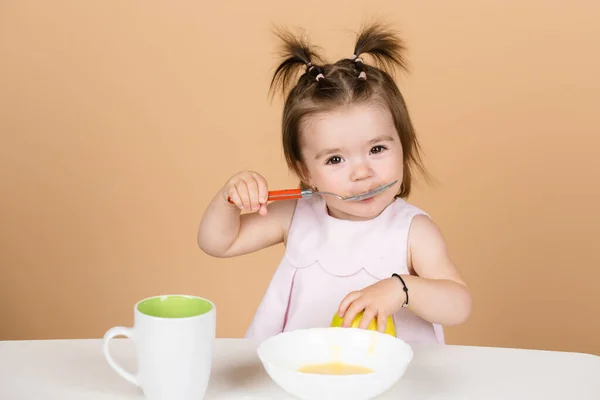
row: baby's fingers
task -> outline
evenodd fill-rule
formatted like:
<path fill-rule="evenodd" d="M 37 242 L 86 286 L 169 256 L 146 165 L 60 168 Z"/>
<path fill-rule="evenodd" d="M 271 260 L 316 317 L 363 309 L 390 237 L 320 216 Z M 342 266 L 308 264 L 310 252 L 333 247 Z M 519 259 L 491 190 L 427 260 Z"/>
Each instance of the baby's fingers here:
<path fill-rule="evenodd" d="M 262 204 L 259 209 L 258 212 L 258 214 L 262 216 L 266 216 L 267 212 L 267 208 L 266 204 Z"/>
<path fill-rule="evenodd" d="M 258 211 L 260 207 L 258 182 L 252 177 L 244 181 L 247 187 L 250 205 L 250 209 L 253 211 Z"/>
<path fill-rule="evenodd" d="M 384 313 L 379 312 L 377 316 L 377 325 L 378 331 L 384 333 L 387 325 L 387 320 L 389 316 Z"/>
<path fill-rule="evenodd" d="M 267 203 L 268 195 L 268 187 L 267 182 L 265 178 L 258 174 L 254 173 L 253 175 L 255 180 L 257 184 L 258 194 L 258 200 L 261 205 L 263 205 Z"/>
<path fill-rule="evenodd" d="M 230 203 L 232 203 L 241 209 L 243 208 L 243 204 L 241 200 L 240 196 L 235 186 L 233 186 L 229 188 L 228 193 L 228 199 Z"/>
<path fill-rule="evenodd" d="M 236 189 L 239 195 L 241 202 L 243 206 L 243 209 L 248 210 L 252 210 L 251 205 L 249 191 L 245 181 L 242 180 L 236 184 Z"/>
<path fill-rule="evenodd" d="M 377 313 L 372 309 L 368 307 L 364 310 L 364 311 L 360 322 L 358 327 L 361 329 L 367 329 L 367 328 L 373 319 L 374 318 L 376 317 Z"/>
<path fill-rule="evenodd" d="M 343 318 L 347 310 L 350 305 L 351 304 L 361 296 L 361 292 L 359 291 L 356 291 L 349 293 L 341 302 L 338 308 L 338 315 Z"/>
<path fill-rule="evenodd" d="M 346 311 L 343 318 L 342 327 L 350 327 L 352 323 L 357 314 L 365 310 L 365 305 L 363 299 L 359 298 L 350 305 Z"/>

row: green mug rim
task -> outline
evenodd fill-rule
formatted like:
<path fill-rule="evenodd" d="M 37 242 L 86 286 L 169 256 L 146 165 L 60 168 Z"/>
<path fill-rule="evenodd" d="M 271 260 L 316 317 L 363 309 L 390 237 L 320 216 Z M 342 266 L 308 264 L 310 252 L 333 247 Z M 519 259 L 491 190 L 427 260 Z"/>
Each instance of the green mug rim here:
<path fill-rule="evenodd" d="M 135 303 L 134 308 L 134 312 L 146 318 L 150 318 L 162 320 L 167 320 L 171 321 L 180 320 L 185 320 L 195 318 L 206 318 L 213 313 L 216 312 L 216 307 L 215 303 L 207 298 L 199 296 L 186 294 L 170 293 L 172 294 L 162 294 L 149 296 L 140 300 Z M 185 297 L 193 299 L 201 300 L 207 302 L 210 306 L 209 310 L 200 314 L 180 317 L 169 317 L 152 315 L 141 311 L 139 308 L 140 305 L 146 301 L 158 298 L 162 298 L 165 297 Z"/>

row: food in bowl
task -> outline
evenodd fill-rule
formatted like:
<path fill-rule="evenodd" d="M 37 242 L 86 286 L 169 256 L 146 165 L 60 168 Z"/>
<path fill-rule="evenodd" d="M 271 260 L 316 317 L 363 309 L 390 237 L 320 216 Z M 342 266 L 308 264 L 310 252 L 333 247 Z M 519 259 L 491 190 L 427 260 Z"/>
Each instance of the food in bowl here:
<path fill-rule="evenodd" d="M 267 373 L 273 381 L 285 391 L 301 399 L 318 399 L 370 400 L 389 390 L 403 375 L 412 360 L 413 355 L 411 347 L 401 339 L 376 331 L 357 329 L 330 327 L 320 328 L 300 329 L 275 335 L 263 341 L 258 348 L 258 355 Z"/>
<path fill-rule="evenodd" d="M 359 365 L 342 363 L 338 362 L 332 362 L 328 363 L 310 364 L 300 367 L 297 372 L 314 374 L 333 375 L 345 375 L 366 374 L 374 372 L 372 369 Z"/>

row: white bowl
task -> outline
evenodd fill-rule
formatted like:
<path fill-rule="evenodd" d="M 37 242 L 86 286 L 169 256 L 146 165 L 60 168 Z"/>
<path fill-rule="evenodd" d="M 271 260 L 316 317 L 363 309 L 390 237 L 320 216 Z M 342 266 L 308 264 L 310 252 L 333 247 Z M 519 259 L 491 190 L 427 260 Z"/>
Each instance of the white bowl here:
<path fill-rule="evenodd" d="M 273 381 L 287 392 L 301 399 L 312 400 L 342 399 L 347 400 L 367 400 L 376 397 L 389 389 L 402 377 L 413 357 L 412 349 L 407 343 L 393 336 L 375 331 L 353 328 L 323 328 L 301 329 L 276 335 L 263 341 L 258 348 L 258 355 L 266 371 Z M 331 362 L 358 365 L 372 369 L 372 373 L 347 375 L 332 375 L 298 372 L 299 368 L 312 364 L 331 363 Z"/>

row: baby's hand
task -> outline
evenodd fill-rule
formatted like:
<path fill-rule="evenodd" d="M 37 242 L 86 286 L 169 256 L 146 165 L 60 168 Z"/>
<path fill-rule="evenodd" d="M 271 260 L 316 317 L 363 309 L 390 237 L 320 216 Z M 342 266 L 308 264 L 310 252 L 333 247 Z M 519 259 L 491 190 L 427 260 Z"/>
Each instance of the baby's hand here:
<path fill-rule="evenodd" d="M 257 211 L 261 215 L 266 215 L 267 211 L 266 205 L 268 196 L 268 188 L 267 183 L 264 177 L 257 173 L 252 171 L 243 171 L 234 175 L 227 181 L 222 190 L 223 195 L 226 201 L 231 202 L 241 209 L 251 211 Z"/>
<path fill-rule="evenodd" d="M 339 306 L 338 315 L 343 318 L 342 327 L 349 327 L 357 314 L 364 310 L 364 313 L 359 324 L 359 328 L 366 329 L 373 318 L 377 316 L 378 330 L 384 333 L 388 316 L 398 311 L 404 303 L 405 297 L 400 280 L 395 277 L 391 277 L 380 281 L 367 287 L 362 290 L 349 293 L 342 301 Z"/>

